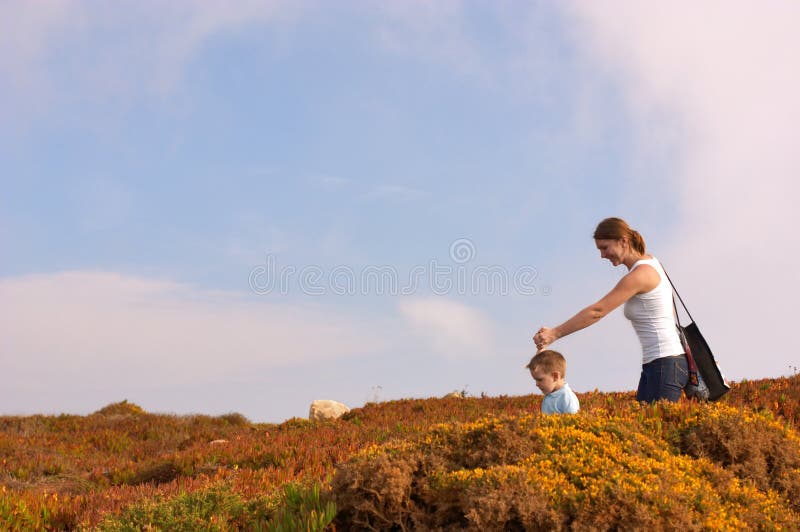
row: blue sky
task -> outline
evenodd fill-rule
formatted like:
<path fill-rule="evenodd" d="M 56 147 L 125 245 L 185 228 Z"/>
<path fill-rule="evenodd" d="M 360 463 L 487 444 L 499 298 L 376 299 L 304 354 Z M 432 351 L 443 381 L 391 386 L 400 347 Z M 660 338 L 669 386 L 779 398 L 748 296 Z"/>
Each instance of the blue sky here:
<path fill-rule="evenodd" d="M 791 303 L 798 294 L 789 260 L 796 254 L 797 142 L 799 71 L 788 50 L 797 49 L 795 4 L 778 2 L 757 10 L 745 4 L 711 3 L 702 8 L 619 2 L 598 6 L 592 3 L 360 2 L 117 3 L 63 0 L 58 2 L 9 2 L 0 7 L 0 93 L 0 250 L 0 345 L 7 384 L 0 393 L 0 412 L 90 412 L 125 397 L 151 411 L 220 413 L 237 411 L 262 422 L 306 415 L 310 401 L 326 397 L 359 407 L 365 400 L 436 396 L 465 388 L 471 393 L 524 394 L 535 389 L 523 366 L 532 354 L 531 334 L 541 326 L 558 324 L 611 289 L 622 273 L 600 260 L 589 235 L 605 216 L 622 216 L 643 233 L 653 254 L 665 261 L 731 379 L 784 375 L 799 361 L 791 350 Z M 640 355 L 633 331 L 619 312 L 555 345 L 569 357 L 569 382 L 577 391 L 635 389 Z M 483 267 L 507 277 L 535 270 L 524 290 L 457 289 L 459 274 L 471 281 Z M 362 283 L 365 270 L 386 271 L 402 286 L 421 268 L 418 287 L 401 294 Z M 251 282 L 270 260 L 291 279 L 285 289 L 262 293 Z M 454 288 L 431 287 L 431 264 L 443 267 Z M 313 296 L 300 286 L 300 271 L 321 273 Z M 354 280 L 353 293 L 338 293 L 331 278 Z M 753 365 L 753 348 L 764 363 Z"/>

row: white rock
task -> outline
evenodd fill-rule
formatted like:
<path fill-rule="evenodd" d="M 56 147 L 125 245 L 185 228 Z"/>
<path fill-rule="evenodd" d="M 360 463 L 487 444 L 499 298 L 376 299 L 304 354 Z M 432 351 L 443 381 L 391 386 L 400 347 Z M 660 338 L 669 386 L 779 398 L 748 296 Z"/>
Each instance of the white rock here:
<path fill-rule="evenodd" d="M 311 403 L 309 414 L 309 420 L 335 419 L 350 411 L 350 409 L 345 405 L 339 402 L 331 400 L 316 400 Z"/>

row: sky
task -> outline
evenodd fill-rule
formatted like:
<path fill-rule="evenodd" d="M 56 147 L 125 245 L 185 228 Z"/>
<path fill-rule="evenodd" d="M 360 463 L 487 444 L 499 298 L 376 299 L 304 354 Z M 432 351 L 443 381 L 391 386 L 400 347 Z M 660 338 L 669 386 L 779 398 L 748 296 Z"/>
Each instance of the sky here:
<path fill-rule="evenodd" d="M 525 365 L 536 350 L 530 337 L 540 326 L 556 326 L 609 291 L 625 272 L 600 259 L 591 236 L 598 221 L 612 215 L 627 219 L 666 267 L 731 381 L 796 374 L 800 356 L 794 346 L 798 209 L 800 161 L 796 128 L 800 121 L 799 4 L 795 2 L 478 2 L 142 1 L 7 1 L 0 3 L 0 193 L 0 414 L 89 413 L 125 398 L 152 412 L 221 414 L 238 411 L 254 421 L 275 422 L 307 415 L 311 400 L 333 399 L 355 408 L 370 401 L 442 396 L 455 390 L 474 395 L 523 395 L 536 391 Z M 568 360 L 567 380 L 577 392 L 635 390 L 641 365 L 639 341 L 619 308 L 602 321 L 553 344 Z"/>

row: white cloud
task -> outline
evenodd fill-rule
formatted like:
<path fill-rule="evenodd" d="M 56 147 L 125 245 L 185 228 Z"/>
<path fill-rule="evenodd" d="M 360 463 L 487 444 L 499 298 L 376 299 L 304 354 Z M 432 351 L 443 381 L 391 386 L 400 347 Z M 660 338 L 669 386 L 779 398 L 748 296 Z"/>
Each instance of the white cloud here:
<path fill-rule="evenodd" d="M 60 101 L 71 101 L 80 95 L 90 102 L 109 100 L 126 101 L 135 96 L 166 96 L 179 85 L 193 56 L 214 37 L 227 32 L 246 29 L 251 25 L 269 23 L 278 28 L 290 28 L 294 19 L 305 9 L 306 2 L 288 2 L 281 0 L 246 0 L 233 3 L 216 0 L 197 2 L 178 0 L 166 3 L 144 2 L 115 3 L 69 0 L 59 0 L 50 2 L 5 1 L 0 7 L 0 76 L 7 90 L 4 113 L 16 112 L 21 119 L 31 112 L 45 113 L 48 107 Z"/>
<path fill-rule="evenodd" d="M 472 85 L 523 101 L 537 100 L 556 101 L 554 82 L 564 62 L 563 52 L 554 25 L 550 6 L 533 4 L 521 5 L 500 2 L 484 5 L 472 5 L 456 0 L 410 0 L 401 2 L 383 2 L 374 5 L 375 17 L 373 32 L 378 45 L 388 53 L 411 58 L 419 63 L 431 63 L 455 73 Z"/>
<path fill-rule="evenodd" d="M 346 178 L 336 176 L 324 174 L 319 175 L 315 176 L 315 180 L 320 184 L 325 187 L 331 189 L 336 189 L 345 187 L 351 184 L 353 180 Z"/>
<path fill-rule="evenodd" d="M 427 196 L 426 192 L 420 189 L 400 185 L 382 184 L 371 187 L 370 190 L 360 197 L 366 200 L 378 200 L 383 199 L 387 200 L 406 201 L 418 200 Z"/>
<path fill-rule="evenodd" d="M 490 319 L 480 311 L 464 304 L 441 297 L 413 298 L 402 301 L 398 304 L 398 309 L 412 329 L 437 352 L 448 357 L 455 358 L 466 356 L 493 356 L 494 336 L 493 325 Z"/>
<path fill-rule="evenodd" d="M 800 223 L 800 213 L 794 205 L 799 196 L 800 152 L 797 148 L 797 125 L 800 121 L 800 65 L 792 55 L 800 46 L 796 23 L 800 18 L 800 5 L 795 2 L 716 2 L 669 4 L 631 2 L 575 2 L 571 13 L 579 23 L 575 33 L 587 56 L 619 80 L 636 119 L 642 152 L 661 150 L 657 143 L 665 138 L 674 143 L 678 156 L 669 162 L 673 175 L 671 195 L 646 199 L 654 203 L 674 203 L 680 220 L 670 249 L 661 250 L 671 258 L 672 275 L 727 370 L 735 378 L 768 376 L 786 373 L 790 364 L 797 364 L 797 355 L 791 352 L 794 302 L 800 295 L 792 263 L 798 259 L 794 231 Z M 652 133 L 667 128 L 666 135 Z M 632 160 L 642 155 L 631 153 Z"/>
<path fill-rule="evenodd" d="M 59 411 L 85 413 L 126 397 L 152 409 L 216 412 L 235 410 L 276 421 L 297 414 L 324 388 L 331 395 L 346 396 L 356 393 L 342 388 L 342 384 L 386 378 L 377 370 L 403 354 L 444 356 L 447 360 L 496 356 L 494 325 L 480 310 L 443 298 L 409 298 L 398 304 L 399 316 L 388 317 L 373 311 L 352 313 L 340 305 L 275 302 L 266 297 L 200 289 L 174 282 L 109 272 L 75 271 L 0 279 L 0 297 L 5 312 L 0 313 L 0 350 L 3 354 L 4 387 L 0 388 L 1 414 Z M 280 390 L 261 389 L 262 384 L 276 378 L 289 378 L 292 384 Z M 400 374 L 393 385 L 407 393 L 414 387 Z M 358 376 L 359 366 L 372 364 L 369 376 Z"/>
<path fill-rule="evenodd" d="M 138 383 L 157 386 L 176 385 L 197 380 L 220 379 L 278 367 L 301 366 L 365 354 L 381 349 L 386 342 L 376 321 L 351 318 L 339 310 L 335 315 L 318 306 L 271 302 L 230 293 L 199 290 L 177 283 L 103 272 L 65 272 L 53 274 L 32 275 L 0 280 L 0 296 L 4 309 L 0 322 L 5 379 L 19 382 L 38 374 L 43 375 L 36 383 L 37 388 L 70 387 L 106 380 L 108 385 Z M 10 407 L 9 397 L 0 402 L 6 409 Z"/>
<path fill-rule="evenodd" d="M 468 35 L 462 4 L 454 0 L 442 1 L 415 0 L 404 2 L 388 2 L 379 4 L 377 8 L 378 20 L 374 30 L 378 43 L 387 50 L 393 53 L 446 64 L 454 68 L 464 75 L 482 80 L 491 79 L 485 63 L 478 49 Z"/>
<path fill-rule="evenodd" d="M 198 3 L 189 1 L 179 2 L 171 2 L 156 9 L 149 8 L 147 20 L 157 28 L 159 38 L 155 43 L 157 73 L 155 79 L 160 89 L 169 90 L 178 80 L 189 58 L 210 38 L 223 32 L 241 28 L 250 24 L 268 22 L 275 19 L 289 19 L 297 15 L 303 8 L 304 2 L 286 2 L 279 0 L 249 0 L 233 3 L 217 0 Z"/>
<path fill-rule="evenodd" d="M 25 100 L 25 112 L 47 104 L 52 95 L 48 88 L 48 78 L 46 68 L 47 57 L 57 45 L 58 41 L 66 34 L 80 32 L 84 25 L 83 15 L 72 11 L 74 3 L 69 0 L 55 0 L 51 2 L 31 2 L 21 1 L 0 3 L 0 89 L 4 94 L 4 100 L 0 108 L 0 120 L 10 120 L 12 112 Z"/>

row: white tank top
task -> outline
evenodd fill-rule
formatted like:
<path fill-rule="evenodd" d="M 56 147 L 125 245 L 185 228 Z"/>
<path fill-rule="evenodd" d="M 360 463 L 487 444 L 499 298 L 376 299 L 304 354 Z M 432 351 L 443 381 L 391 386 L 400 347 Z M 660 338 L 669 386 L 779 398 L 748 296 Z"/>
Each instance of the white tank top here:
<path fill-rule="evenodd" d="M 624 305 L 624 316 L 631 321 L 642 346 L 644 364 L 662 357 L 678 355 L 684 352 L 676 327 L 674 314 L 672 288 L 661 265 L 656 258 L 642 259 L 634 263 L 630 271 L 643 264 L 651 265 L 658 273 L 660 278 L 659 284 L 650 291 L 632 296 Z"/>

